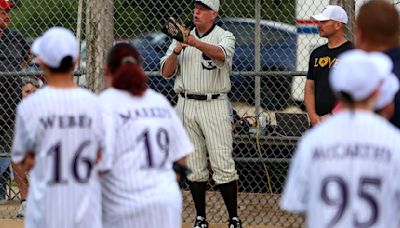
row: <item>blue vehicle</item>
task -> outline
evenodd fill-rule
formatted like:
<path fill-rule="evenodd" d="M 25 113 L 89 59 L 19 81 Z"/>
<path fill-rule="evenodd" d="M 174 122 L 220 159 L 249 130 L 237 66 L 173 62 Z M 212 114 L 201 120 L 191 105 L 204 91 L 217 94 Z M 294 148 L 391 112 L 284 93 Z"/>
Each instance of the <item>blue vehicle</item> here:
<path fill-rule="evenodd" d="M 260 48 L 261 62 L 260 67 L 261 71 L 292 71 L 296 69 L 296 45 L 297 35 L 295 26 L 279 22 L 275 22 L 262 20 L 260 24 L 261 30 L 261 44 Z M 220 18 L 217 22 L 218 25 L 231 32 L 236 36 L 236 47 L 233 62 L 233 71 L 239 72 L 248 71 L 254 71 L 255 67 L 254 61 L 255 43 L 254 32 L 255 34 L 255 23 L 254 19 L 239 18 Z M 166 35 L 160 32 L 154 32 L 133 39 L 132 42 L 138 49 L 144 60 L 143 66 L 146 71 L 158 71 L 160 59 L 164 56 L 167 49 L 172 41 Z M 271 76 L 269 77 L 262 77 L 261 86 L 261 103 L 263 108 L 270 110 L 279 110 L 289 105 L 290 95 L 291 77 L 277 76 Z M 231 100 L 237 102 L 244 102 L 254 105 L 254 76 L 241 76 L 240 75 L 231 77 L 232 83 L 232 90 L 229 95 Z M 173 79 L 167 80 L 160 77 L 150 77 L 150 87 L 166 95 L 173 104 L 176 103 L 177 96 L 173 90 Z M 248 92 L 246 95 L 244 91 Z"/>
<path fill-rule="evenodd" d="M 296 49 L 297 35 L 295 26 L 279 22 L 261 20 L 260 25 L 260 71 L 292 71 L 296 69 Z M 243 18 L 222 18 L 217 23 L 218 25 L 234 34 L 236 38 L 236 47 L 233 62 L 233 71 L 255 71 L 255 20 Z M 292 78 L 283 76 L 269 76 L 261 78 L 261 105 L 264 109 L 271 110 L 279 110 L 284 108 L 290 104 L 290 90 Z M 230 95 L 230 99 L 235 102 L 245 102 L 254 105 L 254 87 L 255 83 L 254 76 L 241 76 L 231 76 L 232 88 Z M 243 93 L 247 90 L 247 94 Z"/>

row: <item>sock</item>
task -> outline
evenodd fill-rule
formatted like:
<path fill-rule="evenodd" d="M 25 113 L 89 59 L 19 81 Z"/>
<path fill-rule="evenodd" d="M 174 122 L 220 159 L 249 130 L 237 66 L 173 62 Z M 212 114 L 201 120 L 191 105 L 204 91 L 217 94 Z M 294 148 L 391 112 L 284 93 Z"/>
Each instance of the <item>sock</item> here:
<path fill-rule="evenodd" d="M 193 182 L 189 181 L 189 187 L 194 201 L 197 214 L 197 216 L 201 216 L 205 218 L 206 218 L 206 204 L 205 200 L 206 194 L 207 182 Z"/>
<path fill-rule="evenodd" d="M 230 219 L 231 219 L 234 217 L 238 217 L 237 212 L 237 184 L 236 180 L 231 182 L 219 185 L 219 188 L 224 201 L 227 208 Z"/>

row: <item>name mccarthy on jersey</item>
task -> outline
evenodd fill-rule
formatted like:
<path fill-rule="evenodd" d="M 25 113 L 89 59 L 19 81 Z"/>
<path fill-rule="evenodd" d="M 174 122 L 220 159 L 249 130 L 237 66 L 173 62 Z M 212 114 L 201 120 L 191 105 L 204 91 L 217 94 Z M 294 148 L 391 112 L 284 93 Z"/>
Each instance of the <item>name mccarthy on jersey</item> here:
<path fill-rule="evenodd" d="M 356 144 L 337 144 L 326 147 L 318 147 L 313 150 L 312 155 L 312 161 L 319 160 L 346 159 L 348 158 L 365 159 L 384 162 L 390 162 L 392 157 L 392 153 L 389 148 L 384 148 L 386 147 L 379 145 L 365 144 L 360 144 L 354 143 Z"/>
<path fill-rule="evenodd" d="M 49 116 L 39 117 L 40 124 L 42 125 L 44 129 L 51 129 L 55 128 L 66 129 L 78 128 L 83 129 L 89 129 L 92 127 L 92 123 L 93 121 L 91 117 L 86 115 L 64 115 L 60 116 L 53 115 Z"/>

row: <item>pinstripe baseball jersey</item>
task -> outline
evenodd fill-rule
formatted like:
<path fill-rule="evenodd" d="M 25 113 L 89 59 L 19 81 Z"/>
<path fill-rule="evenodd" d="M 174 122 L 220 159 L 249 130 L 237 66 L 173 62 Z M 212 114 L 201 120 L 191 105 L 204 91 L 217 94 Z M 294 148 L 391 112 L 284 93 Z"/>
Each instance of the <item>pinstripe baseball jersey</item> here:
<path fill-rule="evenodd" d="M 343 111 L 324 122 L 308 132 L 301 141 L 292 162 L 281 205 L 283 209 L 295 212 L 304 212 L 307 216 L 308 227 L 398 227 L 400 219 L 400 183 L 397 179 L 400 175 L 400 135 L 399 131 L 383 118 L 372 113 L 361 111 Z"/>
<path fill-rule="evenodd" d="M 214 24 L 211 29 L 201 37 L 197 34 L 195 28 L 191 32 L 196 38 L 206 43 L 219 46 L 223 51 L 225 57 L 223 62 L 211 59 L 199 50 L 190 46 L 186 47 L 177 58 L 177 66 L 174 75 L 176 77 L 175 82 L 174 89 L 177 93 L 184 92 L 191 94 L 207 95 L 208 98 L 212 98 L 212 94 L 220 94 L 216 99 L 199 100 L 193 99 L 187 99 L 180 96 L 176 108 L 177 113 L 183 121 L 190 138 L 195 145 L 196 150 L 187 158 L 187 165 L 192 171 L 188 178 L 191 181 L 203 182 L 208 180 L 209 176 L 207 166 L 207 152 L 209 153 L 214 172 L 213 177 L 217 184 L 228 183 L 237 179 L 238 177 L 232 155 L 232 139 L 230 115 L 229 110 L 229 101 L 227 94 L 231 89 L 230 76 L 235 46 L 235 38 L 233 34 L 225 30 Z M 165 56 L 161 60 L 161 71 L 165 61 L 173 51 L 178 43 L 174 40 L 171 44 Z"/>
<path fill-rule="evenodd" d="M 174 228 L 181 227 L 182 196 L 176 180 L 176 176 L 172 168 L 172 163 L 187 155 L 194 149 L 177 115 L 165 97 L 149 88 L 142 97 L 135 97 L 124 91 L 111 88 L 101 93 L 100 97 L 107 117 L 106 150 L 103 167 L 109 170 L 102 176 L 103 206 L 103 227 L 115 227 L 122 228 L 139 227 L 143 228 L 157 227 Z"/>
<path fill-rule="evenodd" d="M 217 61 L 210 58 L 197 49 L 190 46 L 186 47 L 178 57 L 177 65 L 177 69 L 174 75 L 176 76 L 174 90 L 177 92 L 187 92 L 201 94 L 205 94 L 209 93 L 213 94 L 218 93 L 228 93 L 231 88 L 230 77 L 235 46 L 235 36 L 230 32 L 224 30 L 216 24 L 215 27 L 211 29 L 210 33 L 205 34 L 201 37 L 197 34 L 194 29 L 190 32 L 198 39 L 204 42 L 217 45 L 224 51 L 225 57 L 225 62 Z M 166 59 L 173 51 L 177 43 L 174 39 L 166 54 L 166 56 L 161 59 L 161 70 Z"/>
<path fill-rule="evenodd" d="M 97 96 L 87 90 L 79 88 L 61 89 L 45 87 L 25 99 L 18 105 L 14 140 L 12 150 L 12 160 L 17 163 L 21 162 L 29 151 L 35 154 L 35 164 L 30 173 L 30 181 L 26 212 L 25 227 L 32 228 L 74 228 L 101 227 L 101 191 L 95 164 L 98 154 L 101 149 L 104 138 L 104 133 L 101 115 L 101 107 Z"/>

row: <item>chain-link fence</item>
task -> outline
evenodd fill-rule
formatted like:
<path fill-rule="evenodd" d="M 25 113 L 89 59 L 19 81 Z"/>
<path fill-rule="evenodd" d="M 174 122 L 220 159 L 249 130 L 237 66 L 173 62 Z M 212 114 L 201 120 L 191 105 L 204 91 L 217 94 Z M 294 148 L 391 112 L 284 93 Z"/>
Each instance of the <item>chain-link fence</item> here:
<path fill-rule="evenodd" d="M 235 35 L 236 44 L 231 81 L 232 89 L 229 94 L 234 110 L 234 149 L 233 153 L 239 175 L 239 214 L 245 225 L 268 225 L 282 227 L 296 227 L 303 226 L 304 218 L 281 211 L 278 205 L 290 160 L 300 136 L 309 126 L 308 118 L 304 111 L 303 92 L 309 55 L 314 48 L 323 43 L 324 39 L 319 38 L 317 29 L 309 17 L 322 11 L 327 4 L 340 2 L 348 11 L 350 18 L 348 38 L 351 39 L 355 11 L 363 1 L 262 0 L 221 0 L 220 15 L 217 24 Z M 16 5 L 10 13 L 3 10 L 1 18 L 11 17 L 11 25 L 4 19 L 0 19 L 0 97 L 0 144 L 1 154 L 0 199 L 8 199 L 9 203 L 0 207 L 0 218 L 15 218 L 18 210 L 20 196 L 19 191 L 21 185 L 15 182 L 16 178 L 8 178 L 9 156 L 13 132 L 15 108 L 21 98 L 22 86 L 21 77 L 41 79 L 42 75 L 37 65 L 30 54 L 29 47 L 35 38 L 52 26 L 62 26 L 74 30 L 81 43 L 81 60 L 74 79 L 81 85 L 98 92 L 104 88 L 102 68 L 106 51 L 112 46 L 113 42 L 131 42 L 138 48 L 144 60 L 143 66 L 149 77 L 150 87 L 164 94 L 174 106 L 177 101 L 177 96 L 173 89 L 174 79 L 168 80 L 161 77 L 158 71 L 160 59 L 165 53 L 171 41 L 167 36 L 160 32 L 161 27 L 170 15 L 185 21 L 191 19 L 194 5 L 192 0 L 147 1 L 139 0 L 37 0 L 33 1 L 15 0 Z M 214 183 L 210 181 L 207 197 L 207 210 L 208 218 L 211 223 L 225 223 L 228 218 L 222 198 L 214 188 Z M 184 191 L 184 207 L 183 218 L 184 222 L 192 222 L 195 217 L 194 203 L 185 186 Z"/>

